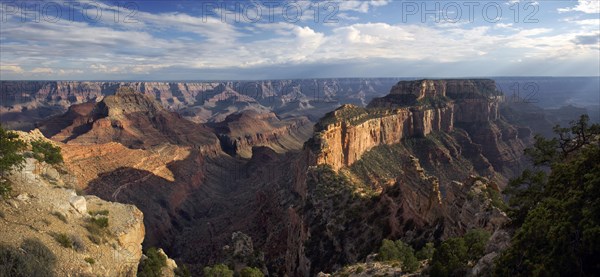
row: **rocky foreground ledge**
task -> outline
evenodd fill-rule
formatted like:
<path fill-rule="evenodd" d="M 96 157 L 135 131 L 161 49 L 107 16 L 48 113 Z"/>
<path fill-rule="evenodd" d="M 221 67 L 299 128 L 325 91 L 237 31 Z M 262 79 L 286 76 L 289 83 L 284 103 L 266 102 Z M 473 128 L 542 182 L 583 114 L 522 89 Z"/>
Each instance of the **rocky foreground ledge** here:
<path fill-rule="evenodd" d="M 104 201 L 94 196 L 80 196 L 72 189 L 75 179 L 61 168 L 48 165 L 27 157 L 24 167 L 11 173 L 4 182 L 9 181 L 12 186 L 12 198 L 0 201 L 0 243 L 5 268 L 18 263 L 19 259 L 32 267 L 34 262 L 41 265 L 34 270 L 37 276 L 134 276 L 137 271 L 139 261 L 142 257 L 142 244 L 145 233 L 142 213 L 136 206 Z M 19 132 L 21 139 L 27 141 L 44 138 L 38 130 L 27 133 Z M 19 272 L 11 272 L 8 276 L 15 276 Z"/>

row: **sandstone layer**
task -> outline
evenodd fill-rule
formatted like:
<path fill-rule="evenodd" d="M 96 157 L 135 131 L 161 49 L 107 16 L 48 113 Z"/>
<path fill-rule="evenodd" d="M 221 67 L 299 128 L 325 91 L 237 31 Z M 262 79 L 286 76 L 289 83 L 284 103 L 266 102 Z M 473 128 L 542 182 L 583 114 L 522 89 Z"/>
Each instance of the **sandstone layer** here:
<path fill-rule="evenodd" d="M 318 149 L 317 164 L 330 164 L 336 170 L 350 166 L 366 152 L 376 146 L 395 144 L 406 138 L 426 136 L 434 131 L 451 132 L 458 125 L 465 128 L 478 144 L 486 145 L 486 154 L 495 159 L 491 162 L 501 172 L 503 163 L 518 159 L 524 146 L 518 139 L 527 139 L 526 131 L 519 138 L 516 128 L 504 122 L 499 115 L 499 106 L 503 98 L 492 80 L 423 80 L 421 81 L 403 81 L 394 86 L 390 94 L 382 98 L 374 99 L 367 109 L 346 105 L 327 115 L 320 121 L 316 130 L 317 133 L 311 147 Z"/>
<path fill-rule="evenodd" d="M 222 122 L 212 125 L 214 128 L 221 142 L 221 146 L 225 152 L 245 158 L 249 158 L 252 154 L 252 148 L 258 146 L 267 146 L 279 153 L 283 153 L 295 150 L 301 150 L 305 141 L 312 135 L 313 126 L 309 120 L 305 117 L 285 119 L 280 119 L 273 113 L 258 113 L 254 111 L 246 111 L 230 115 Z"/>

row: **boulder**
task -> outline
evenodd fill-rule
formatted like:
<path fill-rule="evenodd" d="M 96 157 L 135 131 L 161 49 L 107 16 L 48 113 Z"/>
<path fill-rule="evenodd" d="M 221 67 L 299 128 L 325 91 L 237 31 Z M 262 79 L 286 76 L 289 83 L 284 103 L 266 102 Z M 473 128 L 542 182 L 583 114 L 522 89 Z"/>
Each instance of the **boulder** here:
<path fill-rule="evenodd" d="M 87 204 L 86 200 L 83 196 L 79 196 L 75 195 L 70 197 L 69 201 L 71 205 L 76 210 L 80 213 L 82 214 L 86 214 L 87 212 Z"/>

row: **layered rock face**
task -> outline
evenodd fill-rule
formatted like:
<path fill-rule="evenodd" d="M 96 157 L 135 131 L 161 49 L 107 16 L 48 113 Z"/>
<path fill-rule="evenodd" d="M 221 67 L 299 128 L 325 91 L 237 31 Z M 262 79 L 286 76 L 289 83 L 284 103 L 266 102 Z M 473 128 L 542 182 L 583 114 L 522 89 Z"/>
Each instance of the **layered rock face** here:
<path fill-rule="evenodd" d="M 312 141 L 318 149 L 317 164 L 330 164 L 336 171 L 342 167 L 351 165 L 361 158 L 362 154 L 378 145 L 399 143 L 403 138 L 425 136 L 434 131 L 450 132 L 453 128 L 453 105 L 434 109 L 407 108 L 383 111 L 372 111 L 349 105 L 345 105 L 325 117 L 326 122 L 330 120 L 336 123 L 319 125 L 316 138 Z"/>
<path fill-rule="evenodd" d="M 366 152 L 376 146 L 395 144 L 405 138 L 425 136 L 436 131 L 451 132 L 456 125 L 474 127 L 465 129 L 473 136 L 475 142 L 486 146 L 484 151 L 492 160 L 492 164 L 502 172 L 502 163 L 517 159 L 521 155 L 524 145 L 516 133 L 517 129 L 499 120 L 499 106 L 503 98 L 500 92 L 495 89 L 494 80 L 422 80 L 420 81 L 402 81 L 392 88 L 391 92 L 388 96 L 374 99 L 366 109 L 346 105 L 325 116 L 318 125 L 315 138 L 311 143 L 313 148 L 318 149 L 317 164 L 330 164 L 336 170 L 350 166 Z"/>
<path fill-rule="evenodd" d="M 223 121 L 230 114 L 245 110 L 254 110 L 262 112 L 272 111 L 279 115 L 296 116 L 307 116 L 310 120 L 315 121 L 342 103 L 351 103 L 363 106 L 373 97 L 384 95 L 398 79 L 394 78 L 377 78 L 373 79 L 320 79 L 207 82 L 81 82 L 59 81 L 0 81 L 0 98 L 0 112 L 2 124 L 13 129 L 31 130 L 35 123 L 50 116 L 64 113 L 71 105 L 89 102 L 100 102 L 105 96 L 114 95 L 120 87 L 129 87 L 157 101 L 169 111 L 176 111 L 188 119 L 198 123 Z"/>
<path fill-rule="evenodd" d="M 245 111 L 228 116 L 223 122 L 212 125 L 220 139 L 223 150 L 233 155 L 239 155 L 240 157 L 249 158 L 252 154 L 252 148 L 259 146 L 267 146 L 279 153 L 302 149 L 304 143 L 312 134 L 312 125 L 310 121 L 304 117 L 281 120 L 273 113 L 258 113 L 254 111 Z"/>
<path fill-rule="evenodd" d="M 101 101 L 95 104 L 88 103 L 72 106 L 66 114 L 48 120 L 40 124 L 39 128 L 46 136 L 58 141 L 69 144 L 101 144 L 113 142 L 118 142 L 130 148 L 148 148 L 157 146 L 164 143 L 197 147 L 203 152 L 216 154 L 220 149 L 218 140 L 209 128 L 183 119 L 177 114 L 166 110 L 154 100 L 145 95 L 124 89 L 116 94 L 106 97 Z"/>

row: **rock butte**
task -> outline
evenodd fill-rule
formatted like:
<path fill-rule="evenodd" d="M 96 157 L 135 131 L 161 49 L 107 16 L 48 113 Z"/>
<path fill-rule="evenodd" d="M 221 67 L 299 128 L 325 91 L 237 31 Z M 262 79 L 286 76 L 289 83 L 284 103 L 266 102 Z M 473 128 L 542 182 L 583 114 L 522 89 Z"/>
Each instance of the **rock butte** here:
<path fill-rule="evenodd" d="M 466 125 L 493 122 L 499 119 L 499 105 L 503 99 L 502 94 L 496 90 L 494 80 L 423 80 L 421 81 L 402 81 L 392 88 L 391 92 L 388 96 L 374 99 L 366 109 L 350 105 L 345 105 L 333 112 L 328 114 L 318 127 L 314 147 L 318 148 L 317 164 L 330 164 L 335 170 L 352 165 L 356 161 L 360 159 L 363 154 L 378 145 L 399 143 L 403 138 L 414 137 L 423 137 L 434 131 L 451 132 L 456 125 Z M 430 105 L 416 105 L 425 100 L 439 101 Z"/>

